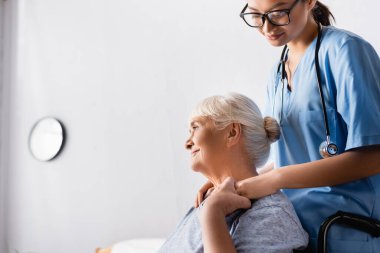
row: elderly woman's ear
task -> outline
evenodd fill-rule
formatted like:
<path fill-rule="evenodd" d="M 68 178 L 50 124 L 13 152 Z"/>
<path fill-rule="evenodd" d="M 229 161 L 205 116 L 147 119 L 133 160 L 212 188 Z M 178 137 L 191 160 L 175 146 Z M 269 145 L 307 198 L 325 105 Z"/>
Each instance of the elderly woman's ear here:
<path fill-rule="evenodd" d="M 242 133 L 241 124 L 237 123 L 232 123 L 227 127 L 228 129 L 227 146 L 230 147 L 231 147 L 239 143 L 241 136 Z"/>

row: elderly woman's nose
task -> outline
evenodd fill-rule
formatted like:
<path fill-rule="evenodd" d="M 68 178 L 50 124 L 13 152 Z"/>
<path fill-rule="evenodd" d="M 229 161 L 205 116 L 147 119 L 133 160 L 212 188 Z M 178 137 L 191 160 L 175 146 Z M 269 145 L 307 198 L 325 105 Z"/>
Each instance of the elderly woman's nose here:
<path fill-rule="evenodd" d="M 190 138 L 186 140 L 185 145 L 185 149 L 189 149 L 190 150 L 193 145 L 192 139 L 190 136 Z"/>

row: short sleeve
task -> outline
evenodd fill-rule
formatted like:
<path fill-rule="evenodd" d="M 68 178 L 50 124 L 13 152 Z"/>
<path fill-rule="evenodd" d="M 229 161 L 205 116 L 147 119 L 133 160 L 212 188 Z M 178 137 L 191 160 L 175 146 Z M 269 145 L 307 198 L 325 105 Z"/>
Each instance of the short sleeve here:
<path fill-rule="evenodd" d="M 364 146 L 380 144 L 380 64 L 379 57 L 373 47 L 367 42 L 359 38 L 354 37 L 347 40 L 342 45 L 337 53 L 333 73 L 337 88 L 337 108 L 338 112 L 342 117 L 347 127 L 347 131 L 346 150 Z"/>
<path fill-rule="evenodd" d="M 308 242 L 308 236 L 292 217 L 279 206 L 268 206 L 268 207 L 257 209 L 252 212 L 246 213 L 240 217 L 239 222 L 236 226 L 232 236 L 237 252 L 246 253 L 260 253 L 264 252 L 269 253 L 283 253 L 287 252 L 291 253 L 295 249 L 303 248 L 307 246 Z"/>

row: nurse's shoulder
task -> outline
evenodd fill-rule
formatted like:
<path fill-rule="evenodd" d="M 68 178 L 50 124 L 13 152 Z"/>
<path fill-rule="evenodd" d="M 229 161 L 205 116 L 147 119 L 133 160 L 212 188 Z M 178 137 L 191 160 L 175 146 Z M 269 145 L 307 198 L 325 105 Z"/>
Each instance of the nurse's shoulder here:
<path fill-rule="evenodd" d="M 359 49 L 374 51 L 374 50 L 371 44 L 363 38 L 357 34 L 353 32 L 338 28 L 334 26 L 328 26 L 324 27 L 323 26 L 323 30 L 321 50 L 326 50 L 328 51 L 333 50 L 337 52 L 343 48 L 350 47 L 354 48 Z"/>

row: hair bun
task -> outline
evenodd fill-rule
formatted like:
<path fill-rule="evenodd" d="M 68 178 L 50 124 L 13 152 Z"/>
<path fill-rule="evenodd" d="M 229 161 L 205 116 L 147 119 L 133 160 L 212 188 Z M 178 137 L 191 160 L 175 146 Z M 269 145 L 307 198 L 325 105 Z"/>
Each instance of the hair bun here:
<path fill-rule="evenodd" d="M 280 127 L 276 120 L 274 118 L 270 117 L 264 117 L 264 128 L 266 132 L 269 142 L 272 143 L 276 141 L 280 138 Z"/>

